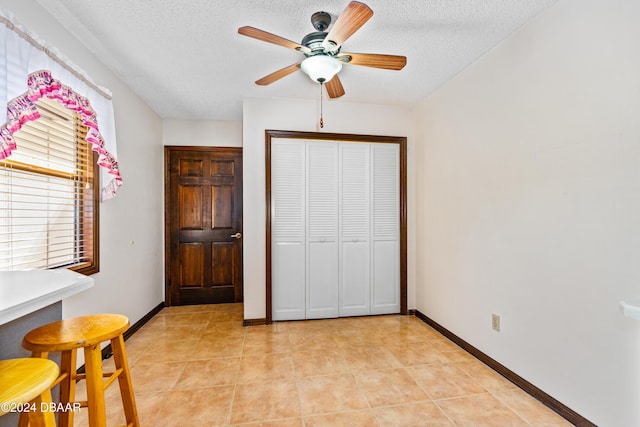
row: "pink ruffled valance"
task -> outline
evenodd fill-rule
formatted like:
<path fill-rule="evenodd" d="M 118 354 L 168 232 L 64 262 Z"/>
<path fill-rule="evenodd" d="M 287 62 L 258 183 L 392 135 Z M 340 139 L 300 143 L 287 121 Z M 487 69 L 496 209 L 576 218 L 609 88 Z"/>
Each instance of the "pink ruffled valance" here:
<path fill-rule="evenodd" d="M 62 84 L 52 76 L 50 71 L 42 70 L 29 74 L 27 83 L 28 87 L 27 92 L 20 96 L 11 100 L 7 105 L 7 121 L 0 129 L 0 160 L 7 158 L 16 147 L 13 134 L 22 128 L 24 124 L 30 121 L 37 120 L 40 116 L 34 104 L 43 97 L 55 100 L 69 109 L 77 113 L 83 123 L 88 129 L 86 139 L 91 145 L 93 150 L 99 154 L 98 165 L 106 169 L 114 178 L 110 185 L 114 188 L 108 189 L 115 194 L 116 189 L 123 183 L 118 166 L 117 160 L 105 147 L 105 142 L 99 130 L 95 112 L 88 99 L 74 92 L 72 88 Z"/>

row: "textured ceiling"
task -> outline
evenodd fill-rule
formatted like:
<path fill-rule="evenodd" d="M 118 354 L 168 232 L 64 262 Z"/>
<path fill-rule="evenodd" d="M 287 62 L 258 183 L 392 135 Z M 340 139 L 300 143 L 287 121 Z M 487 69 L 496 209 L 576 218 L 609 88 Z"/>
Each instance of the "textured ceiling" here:
<path fill-rule="evenodd" d="M 36 0 L 47 10 L 163 118 L 207 120 L 241 120 L 243 97 L 318 98 L 318 86 L 300 71 L 267 86 L 256 86 L 254 81 L 280 68 L 297 62 L 304 56 L 295 51 L 238 35 L 236 29 L 247 24 L 297 42 L 314 30 L 309 20 L 315 11 L 326 11 L 336 18 L 348 4 L 347 0 Z M 394 104 L 411 104 L 421 100 L 557 0 L 364 0 L 374 12 L 373 18 L 343 44 L 342 52 L 397 54 L 407 56 L 407 65 L 401 72 L 346 65 L 339 74 L 347 95 L 330 102 L 343 101 Z M 63 52 L 67 56 L 72 57 L 72 52 Z"/>

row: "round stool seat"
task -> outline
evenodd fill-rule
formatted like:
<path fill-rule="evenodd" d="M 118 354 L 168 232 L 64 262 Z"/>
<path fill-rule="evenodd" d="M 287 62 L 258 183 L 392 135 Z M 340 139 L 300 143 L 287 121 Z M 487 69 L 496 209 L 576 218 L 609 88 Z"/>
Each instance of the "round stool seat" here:
<path fill-rule="evenodd" d="M 0 360 L 0 402 L 4 404 L 0 406 L 0 415 L 4 415 L 7 411 L 14 410 L 16 405 L 25 404 L 32 401 L 49 389 L 50 387 L 58 377 L 59 369 L 56 363 L 48 359 L 28 358 Z"/>
<path fill-rule="evenodd" d="M 50 352 L 70 350 L 95 345 L 123 334 L 129 328 L 129 321 L 127 317 L 119 314 L 99 314 L 66 319 L 44 325 L 29 332 L 23 339 L 23 347 L 33 352 Z"/>

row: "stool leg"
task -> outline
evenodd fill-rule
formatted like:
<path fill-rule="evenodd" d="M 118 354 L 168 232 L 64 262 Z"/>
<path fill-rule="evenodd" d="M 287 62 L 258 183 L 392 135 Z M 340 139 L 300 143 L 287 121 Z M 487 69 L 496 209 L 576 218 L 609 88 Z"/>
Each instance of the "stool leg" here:
<path fill-rule="evenodd" d="M 62 403 L 74 402 L 76 385 L 76 361 L 77 359 L 76 350 L 61 351 L 61 371 L 60 369 L 61 375 L 67 374 L 60 384 L 60 392 L 59 401 Z M 58 425 L 61 427 L 73 427 L 74 423 L 74 415 L 73 411 L 63 411 L 58 414 Z"/>
<path fill-rule="evenodd" d="M 22 412 L 21 412 L 19 416 L 19 418 L 18 427 L 29 427 L 30 422 L 29 415 L 28 413 Z"/>
<path fill-rule="evenodd" d="M 18 427 L 29 427 L 31 421 L 28 413 L 22 412 L 19 417 Z M 32 353 L 31 357 L 38 358 L 42 358 L 47 359 L 48 357 L 48 352 L 32 352 Z"/>
<path fill-rule="evenodd" d="M 28 417 L 30 427 L 55 427 L 55 419 L 54 412 L 50 410 L 50 405 L 52 402 L 51 391 L 48 389 L 33 401 L 37 408 L 36 412 L 30 412 Z"/>
<path fill-rule="evenodd" d="M 140 425 L 131 379 L 129 367 L 125 349 L 123 336 L 119 334 L 119 336 L 111 340 L 111 345 L 116 369 L 122 369 L 122 373 L 118 377 L 119 386 L 127 424 L 135 427 L 139 427 Z"/>
<path fill-rule="evenodd" d="M 101 349 L 99 344 L 90 346 L 84 348 L 87 393 L 89 420 L 90 427 L 106 427 L 106 409 L 104 395 L 104 389 L 102 365 Z"/>

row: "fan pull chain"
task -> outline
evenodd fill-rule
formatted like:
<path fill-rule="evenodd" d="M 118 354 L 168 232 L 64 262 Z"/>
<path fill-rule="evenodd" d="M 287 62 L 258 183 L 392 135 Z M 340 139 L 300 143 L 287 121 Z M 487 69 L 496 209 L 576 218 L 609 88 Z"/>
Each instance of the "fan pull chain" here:
<path fill-rule="evenodd" d="M 320 85 L 320 118 L 319 125 L 320 123 L 320 128 L 322 128 L 324 127 L 323 118 L 323 82 L 321 82 Z"/>

